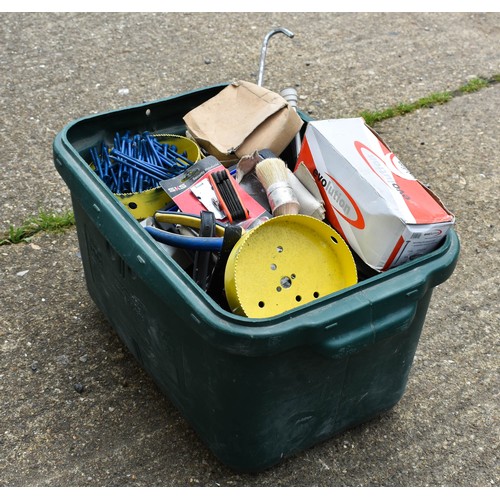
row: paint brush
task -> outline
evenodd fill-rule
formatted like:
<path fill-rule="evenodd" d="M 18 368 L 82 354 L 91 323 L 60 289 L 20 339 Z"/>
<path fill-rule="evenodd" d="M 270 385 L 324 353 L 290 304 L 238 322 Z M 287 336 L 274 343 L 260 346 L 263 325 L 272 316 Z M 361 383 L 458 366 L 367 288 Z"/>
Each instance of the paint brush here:
<path fill-rule="evenodd" d="M 288 181 L 287 174 L 287 168 L 283 160 L 279 158 L 267 158 L 256 165 L 255 170 L 258 178 L 266 191 L 273 216 L 289 214 L 298 214 L 300 209 L 300 205 L 293 189 Z"/>

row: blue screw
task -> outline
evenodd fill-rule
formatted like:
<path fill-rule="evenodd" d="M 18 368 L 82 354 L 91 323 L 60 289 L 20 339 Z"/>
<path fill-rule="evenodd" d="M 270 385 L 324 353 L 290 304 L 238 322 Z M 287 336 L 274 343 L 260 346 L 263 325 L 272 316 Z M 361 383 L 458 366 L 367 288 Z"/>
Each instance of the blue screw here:
<path fill-rule="evenodd" d="M 99 156 L 95 147 L 94 147 L 90 149 L 90 154 L 95 167 L 102 180 L 103 176 L 103 175 L 101 163 Z"/>
<path fill-rule="evenodd" d="M 173 177 L 183 172 L 186 168 L 194 163 L 187 158 L 187 150 L 179 154 L 175 145 L 167 143 L 160 143 L 157 138 L 148 132 L 133 135 L 127 130 L 124 134 L 116 133 L 113 138 L 113 146 L 111 153 L 103 140 L 100 155 L 97 148 L 91 148 L 89 151 L 97 173 L 110 189 L 114 192 L 125 192 L 129 190 L 137 192 L 156 187 L 161 180 Z"/>
<path fill-rule="evenodd" d="M 126 165 L 136 170 L 142 171 L 150 176 L 155 178 L 161 181 L 164 173 L 159 170 L 154 166 L 145 162 L 129 157 L 113 149 L 112 152 L 112 158 L 113 158 L 120 162 L 120 165 Z"/>

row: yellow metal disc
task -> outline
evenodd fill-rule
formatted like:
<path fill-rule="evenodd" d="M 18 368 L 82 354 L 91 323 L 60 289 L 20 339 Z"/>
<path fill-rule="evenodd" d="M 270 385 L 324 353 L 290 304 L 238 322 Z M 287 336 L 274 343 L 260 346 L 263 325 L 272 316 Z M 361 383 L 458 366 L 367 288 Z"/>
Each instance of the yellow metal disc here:
<path fill-rule="evenodd" d="M 157 187 L 145 191 L 132 193 L 115 193 L 115 197 L 119 199 L 127 209 L 137 220 L 141 220 L 153 215 L 157 211 L 162 209 L 171 199 L 161 187 Z"/>
<path fill-rule="evenodd" d="M 338 233 L 327 224 L 313 217 L 302 215 L 283 215 L 271 219 L 243 235 L 233 249 L 228 260 L 225 271 L 225 290 L 229 306 L 234 313 L 253 318 L 263 318 L 273 316 L 307 303 L 357 283 L 357 274 L 354 259 L 347 245 Z"/>

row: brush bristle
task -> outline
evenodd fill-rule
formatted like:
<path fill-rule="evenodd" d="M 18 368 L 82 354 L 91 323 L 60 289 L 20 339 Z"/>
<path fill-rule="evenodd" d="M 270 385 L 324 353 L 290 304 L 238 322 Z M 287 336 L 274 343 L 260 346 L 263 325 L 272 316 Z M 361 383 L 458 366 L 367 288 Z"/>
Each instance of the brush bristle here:
<path fill-rule="evenodd" d="M 288 181 L 287 168 L 283 160 L 276 158 L 268 158 L 257 164 L 255 168 L 257 176 L 259 180 L 265 189 L 273 215 L 295 214 L 299 213 L 300 205 L 294 192 L 293 189 Z"/>
<path fill-rule="evenodd" d="M 255 168 L 258 179 L 266 189 L 273 184 L 277 182 L 287 182 L 286 166 L 283 160 L 279 158 L 268 158 L 258 163 Z"/>

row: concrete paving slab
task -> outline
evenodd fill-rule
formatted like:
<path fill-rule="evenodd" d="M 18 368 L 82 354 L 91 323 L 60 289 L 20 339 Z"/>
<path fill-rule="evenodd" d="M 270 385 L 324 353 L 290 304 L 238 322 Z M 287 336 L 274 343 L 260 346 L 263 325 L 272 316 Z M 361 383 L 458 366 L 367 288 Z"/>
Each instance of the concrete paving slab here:
<path fill-rule="evenodd" d="M 498 152 L 500 87 L 494 86 L 454 99 L 449 103 L 376 124 L 377 130 L 406 165 L 421 181 L 428 182 L 455 215 L 463 249 L 455 272 L 449 280 L 435 289 L 405 395 L 399 404 L 388 413 L 284 461 L 281 465 L 257 475 L 236 474 L 223 466 L 208 451 L 169 400 L 164 397 L 123 346 L 86 292 L 75 229 L 59 235 L 40 234 L 31 243 L 0 247 L 0 429 L 0 486 L 497 486 L 500 479 L 498 464 L 498 281 L 499 275 L 498 220 L 499 156 Z M 120 96 L 107 87 L 99 98 L 91 87 L 76 98 L 70 94 L 70 83 L 55 80 L 61 93 L 61 107 L 47 105 L 51 122 L 43 140 L 29 144 L 42 154 L 36 191 L 29 184 L 18 185 L 2 176 L 1 183 L 8 197 L 1 201 L 13 207 L 11 220 L 21 220 L 39 203 L 46 208 L 71 208 L 65 186 L 57 183 L 47 147 L 51 134 L 70 120 L 107 103 L 117 107 L 121 99 L 137 102 L 136 95 Z M 493 17 L 464 14 L 454 20 L 469 27 L 470 51 L 482 46 L 476 70 L 456 52 L 448 57 L 450 74 L 426 82 L 426 90 L 421 94 L 418 85 L 393 87 L 390 103 L 435 91 L 488 67 L 493 53 L 482 40 L 499 38 Z M 50 36 L 37 38 L 48 46 L 51 38 L 75 47 L 76 26 L 83 18 L 67 15 L 42 24 Z M 23 172 L 31 172 L 22 147 L 45 123 L 29 126 L 6 147 L 19 160 Z M 3 34 L 19 22 L 42 34 L 39 15 L 29 16 L 7 16 Z M 408 22 L 414 36 L 430 18 L 452 36 L 456 27 L 423 14 Z M 139 15 L 118 17 L 122 21 L 108 29 L 126 39 L 125 19 L 141 27 L 145 18 Z M 332 92 L 317 110 L 317 117 L 326 118 L 335 113 Z M 17 71 L 24 60 L 27 69 L 43 63 L 33 55 L 15 56 Z M 208 22 L 200 23 L 203 37 L 221 32 L 213 19 L 210 31 Z M 384 15 L 373 15 L 367 24 L 373 35 Z M 18 118 L 30 125 L 28 104 L 22 104 Z M 281 77 L 270 69 L 278 65 L 270 62 L 269 80 L 281 87 Z M 274 17 L 289 27 L 297 14 Z M 375 100 L 388 95 L 373 88 L 365 93 Z M 109 46 L 104 38 L 97 37 L 94 53 Z M 423 75 L 426 67 L 421 61 L 408 72 Z M 195 75 L 186 76 L 186 89 L 197 87 Z M 187 23 L 189 33 L 194 19 L 190 15 L 177 17 Z M 29 203 L 19 201 L 19 192 L 31 194 Z M 220 81 L 218 72 L 206 76 L 210 83 Z M 132 50 L 122 56 L 139 64 Z M 436 42 L 446 33 L 431 29 Z M 274 41 L 271 53 L 279 53 L 281 44 Z M 2 125 L 13 124 L 9 112 Z M 76 75 L 78 89 L 86 79 Z M 348 86 L 340 92 L 353 98 Z M 20 94 L 12 93 L 13 100 L 20 104 Z M 234 69 L 229 57 L 225 71 Z M 166 95 L 158 85 L 157 98 Z M 354 104 L 346 104 L 348 112 L 355 111 Z M 22 90 L 29 84 L 17 79 Z M 383 68 L 383 58 L 373 65 Z M 85 74 L 89 67 L 76 65 Z M 88 48 L 87 61 L 95 54 Z M 183 89 L 179 79 L 177 85 L 175 92 Z M 339 17 L 326 17 L 333 24 Z M 59 31 L 66 22 L 68 31 Z"/>

